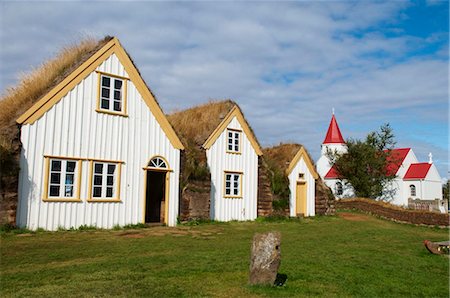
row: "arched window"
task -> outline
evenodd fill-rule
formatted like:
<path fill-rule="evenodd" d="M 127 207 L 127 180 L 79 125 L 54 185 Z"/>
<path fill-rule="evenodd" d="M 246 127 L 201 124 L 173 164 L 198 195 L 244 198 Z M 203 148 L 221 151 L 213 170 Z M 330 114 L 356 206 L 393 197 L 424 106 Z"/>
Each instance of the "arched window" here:
<path fill-rule="evenodd" d="M 336 188 L 335 190 L 337 195 L 342 195 L 343 193 L 343 187 L 341 182 L 337 182 L 336 184 Z"/>
<path fill-rule="evenodd" d="M 416 195 L 416 189 L 415 185 L 411 185 L 409 186 L 410 188 L 410 196 L 415 197 Z"/>
<path fill-rule="evenodd" d="M 153 168 L 166 169 L 168 168 L 167 165 L 166 161 L 163 158 L 159 157 L 155 157 L 151 159 L 148 165 L 149 167 Z"/>

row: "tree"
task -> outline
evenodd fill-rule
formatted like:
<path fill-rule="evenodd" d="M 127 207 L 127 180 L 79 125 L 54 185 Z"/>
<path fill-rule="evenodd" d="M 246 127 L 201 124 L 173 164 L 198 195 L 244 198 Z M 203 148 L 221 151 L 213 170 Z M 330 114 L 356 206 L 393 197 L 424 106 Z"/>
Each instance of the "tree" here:
<path fill-rule="evenodd" d="M 343 181 L 346 185 L 352 187 L 356 196 L 375 199 L 393 197 L 395 189 L 391 187 L 395 174 L 389 171 L 388 162 L 395 162 L 391 153 L 395 143 L 394 135 L 392 129 L 389 124 L 385 124 L 380 127 L 380 130 L 369 133 L 364 141 L 356 139 L 349 139 L 346 141 L 347 153 L 340 153 L 329 150 L 327 154 L 331 163 L 335 168 L 338 174 L 339 179 Z"/>

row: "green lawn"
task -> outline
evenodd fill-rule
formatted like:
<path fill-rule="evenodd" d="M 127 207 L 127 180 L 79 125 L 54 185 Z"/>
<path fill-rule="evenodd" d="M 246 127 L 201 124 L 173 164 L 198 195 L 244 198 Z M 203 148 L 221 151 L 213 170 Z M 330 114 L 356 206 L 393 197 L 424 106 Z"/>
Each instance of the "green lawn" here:
<path fill-rule="evenodd" d="M 318 217 L 310 219 L 272 222 L 217 223 L 173 228 L 159 227 L 133 230 L 105 231 L 41 232 L 24 236 L 3 232 L 1 240 L 1 296 L 127 296 L 178 297 L 211 296 L 221 297 L 266 296 L 276 297 L 291 296 L 341 296 L 388 297 L 411 296 L 449 297 L 449 259 L 444 256 L 430 255 L 423 246 L 423 240 L 441 241 L 448 239 L 448 230 L 399 224 L 356 213 L 342 213 L 335 217 Z M 279 272 L 287 274 L 288 279 L 284 287 L 252 287 L 247 285 L 251 239 L 254 232 L 280 231 L 282 235 L 281 251 L 282 261 Z"/>

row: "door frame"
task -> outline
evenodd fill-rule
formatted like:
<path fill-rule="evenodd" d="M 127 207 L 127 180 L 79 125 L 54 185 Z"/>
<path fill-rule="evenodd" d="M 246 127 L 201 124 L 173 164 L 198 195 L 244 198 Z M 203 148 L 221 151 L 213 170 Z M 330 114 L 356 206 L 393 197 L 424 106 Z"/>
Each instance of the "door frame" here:
<path fill-rule="evenodd" d="M 299 192 L 300 188 L 299 186 L 301 185 L 305 187 L 304 195 L 305 193 L 305 195 L 303 207 L 304 207 L 304 216 L 306 217 L 308 212 L 307 205 L 307 182 L 305 181 L 297 181 L 296 186 L 296 201 L 295 216 L 298 216 L 296 215 L 300 213 L 296 211 L 300 210 L 299 209 Z"/>
<path fill-rule="evenodd" d="M 149 159 L 148 165 L 153 158 L 158 157 L 162 159 L 166 162 L 167 168 L 158 168 L 146 166 L 142 168 L 144 172 L 143 179 L 144 177 L 143 190 L 143 202 L 142 207 L 143 205 L 142 218 L 142 223 L 146 224 L 145 218 L 146 214 L 147 196 L 147 175 L 148 171 L 159 172 L 165 172 L 165 191 L 164 189 L 165 194 L 164 217 L 164 224 L 168 225 L 169 202 L 170 177 L 170 173 L 174 171 L 171 170 L 167 161 L 164 157 L 157 155 Z"/>

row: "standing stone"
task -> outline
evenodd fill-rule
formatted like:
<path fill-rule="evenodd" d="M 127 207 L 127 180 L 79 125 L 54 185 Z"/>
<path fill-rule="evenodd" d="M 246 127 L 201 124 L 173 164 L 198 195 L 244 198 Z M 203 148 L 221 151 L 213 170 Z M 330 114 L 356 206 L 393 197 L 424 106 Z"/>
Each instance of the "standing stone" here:
<path fill-rule="evenodd" d="M 281 240 L 281 236 L 279 232 L 271 232 L 267 233 L 254 235 L 251 253 L 250 276 L 250 285 L 274 285 L 279 267 L 281 262 L 281 253 L 280 248 Z"/>

